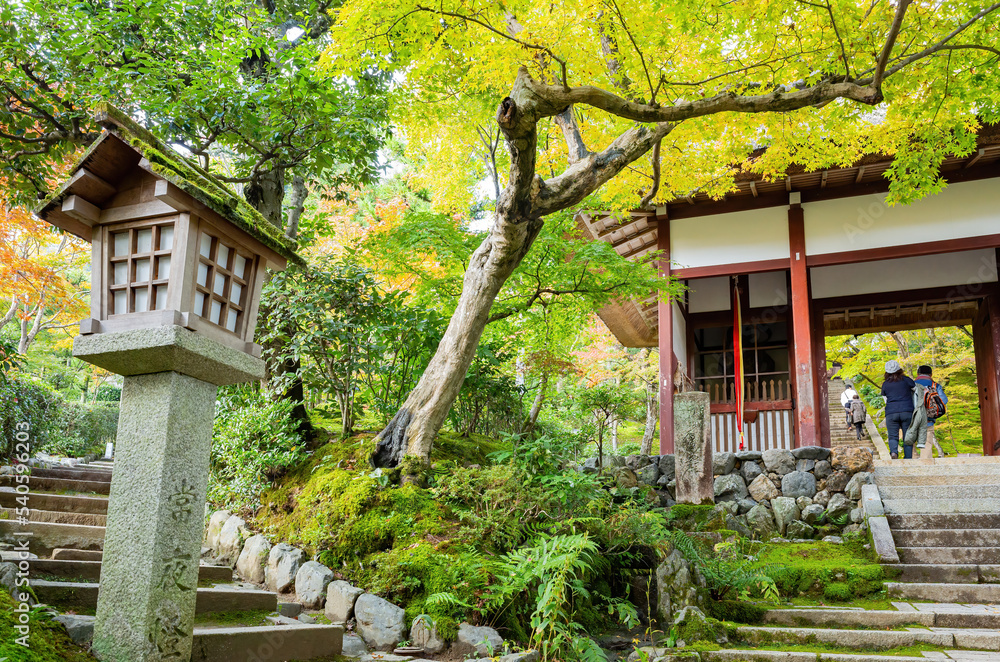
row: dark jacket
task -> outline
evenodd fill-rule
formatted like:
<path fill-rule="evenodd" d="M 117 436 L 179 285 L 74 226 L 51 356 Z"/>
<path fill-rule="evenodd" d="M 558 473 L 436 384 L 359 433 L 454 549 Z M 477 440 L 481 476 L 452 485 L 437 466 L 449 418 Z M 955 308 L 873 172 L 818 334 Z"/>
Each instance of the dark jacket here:
<path fill-rule="evenodd" d="M 881 393 L 886 399 L 886 404 L 885 415 L 900 413 L 912 413 L 914 409 L 913 392 L 915 385 L 914 380 L 909 377 L 904 375 L 900 381 L 885 381 L 882 386 Z"/>

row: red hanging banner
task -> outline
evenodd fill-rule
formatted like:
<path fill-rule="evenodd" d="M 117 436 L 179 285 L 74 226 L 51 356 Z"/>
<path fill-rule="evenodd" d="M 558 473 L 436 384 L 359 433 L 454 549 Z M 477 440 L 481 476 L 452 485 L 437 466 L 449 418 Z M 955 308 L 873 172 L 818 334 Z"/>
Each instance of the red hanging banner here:
<path fill-rule="evenodd" d="M 739 430 L 739 450 L 744 450 L 745 443 L 744 430 L 744 394 L 745 372 L 743 362 L 742 322 L 740 291 L 737 279 L 733 277 L 733 309 L 734 313 L 733 322 L 734 367 L 736 416 L 737 425 Z"/>

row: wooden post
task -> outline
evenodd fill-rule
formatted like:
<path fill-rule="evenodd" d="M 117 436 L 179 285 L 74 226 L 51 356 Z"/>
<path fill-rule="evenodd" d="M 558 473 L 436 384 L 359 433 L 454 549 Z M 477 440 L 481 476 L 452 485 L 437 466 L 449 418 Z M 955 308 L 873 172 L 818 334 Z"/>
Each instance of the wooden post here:
<path fill-rule="evenodd" d="M 795 401 L 796 447 L 820 445 L 820 440 L 817 431 L 817 372 L 815 364 L 814 332 L 812 325 L 809 279 L 806 257 L 803 210 L 797 199 L 798 195 L 793 193 L 793 202 L 788 209 L 789 229 L 792 328 L 794 342 L 793 355 L 793 369 L 795 376 Z"/>
<path fill-rule="evenodd" d="M 674 389 L 673 382 L 676 366 L 676 360 L 674 353 L 673 303 L 660 301 L 658 305 L 659 373 L 660 382 L 659 387 L 660 401 L 659 424 L 659 449 L 660 454 L 674 454 Z M 669 221 L 665 207 L 658 207 L 656 217 L 658 238 L 658 249 L 661 253 L 659 269 L 661 276 L 668 279 L 671 271 L 670 258 L 670 234 Z"/>

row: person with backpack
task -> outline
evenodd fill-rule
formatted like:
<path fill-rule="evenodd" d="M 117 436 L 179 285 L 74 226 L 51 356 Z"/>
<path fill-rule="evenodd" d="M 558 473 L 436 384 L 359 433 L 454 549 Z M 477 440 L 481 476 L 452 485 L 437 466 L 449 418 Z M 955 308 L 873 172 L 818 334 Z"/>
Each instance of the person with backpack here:
<path fill-rule="evenodd" d="M 846 387 L 841 396 L 841 401 L 842 405 L 845 409 L 847 429 L 851 429 L 854 423 L 852 419 L 852 403 L 854 398 L 858 396 L 858 392 L 854 389 L 852 384 L 845 382 Z"/>
<path fill-rule="evenodd" d="M 885 363 L 885 373 L 881 391 L 886 401 L 885 410 L 885 421 L 887 428 L 887 441 L 892 459 L 898 459 L 900 439 L 901 433 L 905 434 L 911 424 L 914 410 L 914 403 L 913 392 L 916 385 L 912 379 L 905 375 L 901 366 L 896 360 L 891 360 Z M 912 458 L 912 445 L 904 445 L 904 458 Z"/>
<path fill-rule="evenodd" d="M 858 440 L 861 441 L 864 435 L 863 428 L 867 418 L 867 411 L 864 403 L 856 391 L 851 402 L 851 407 L 850 411 L 852 423 L 856 430 Z"/>
<path fill-rule="evenodd" d="M 948 399 L 943 386 L 933 380 L 931 366 L 923 365 L 918 368 L 915 384 L 925 387 L 924 398 L 924 405 L 927 411 L 927 426 L 926 443 L 917 445 L 921 450 L 920 459 L 933 459 L 933 449 L 937 450 L 939 458 L 946 455 L 936 438 L 934 432 L 935 421 L 945 414 Z"/>

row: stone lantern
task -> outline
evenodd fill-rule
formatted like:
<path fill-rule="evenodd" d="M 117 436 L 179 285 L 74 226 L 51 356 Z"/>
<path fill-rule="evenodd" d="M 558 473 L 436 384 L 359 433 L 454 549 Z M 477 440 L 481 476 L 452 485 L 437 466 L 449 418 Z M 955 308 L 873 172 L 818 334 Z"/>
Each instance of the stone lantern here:
<path fill-rule="evenodd" d="M 124 376 L 93 647 L 102 660 L 137 662 L 190 659 L 214 410 L 218 386 L 262 379 L 265 370 L 253 338 L 265 268 L 280 270 L 298 259 L 293 244 L 236 194 L 113 107 L 104 106 L 96 115 L 105 130 L 74 167 L 68 180 L 35 210 L 39 218 L 92 243 L 91 312 L 74 341 L 74 356 Z"/>

